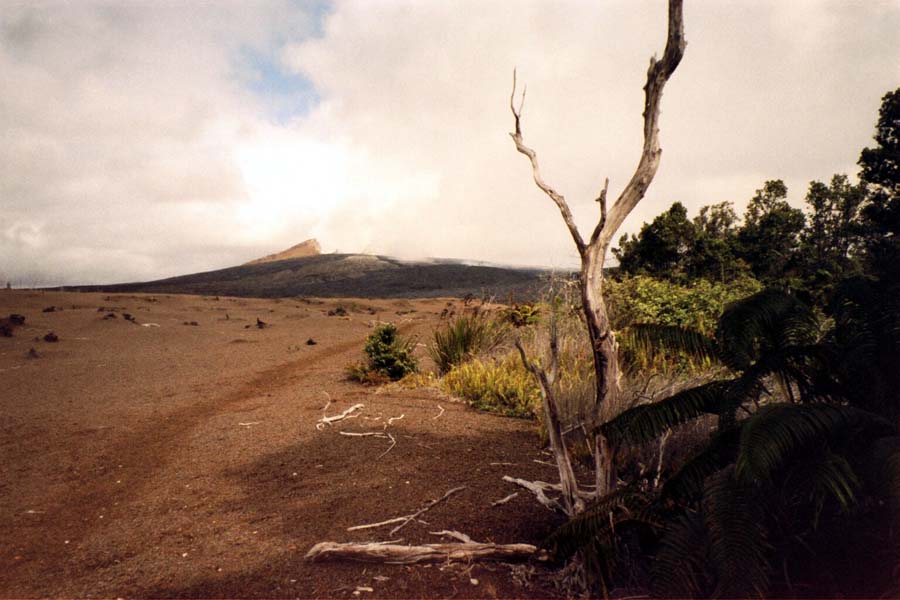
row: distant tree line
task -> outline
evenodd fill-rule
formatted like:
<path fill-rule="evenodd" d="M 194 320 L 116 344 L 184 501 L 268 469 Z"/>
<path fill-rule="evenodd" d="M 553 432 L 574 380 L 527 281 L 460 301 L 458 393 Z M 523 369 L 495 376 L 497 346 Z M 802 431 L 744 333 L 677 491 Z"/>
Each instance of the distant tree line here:
<path fill-rule="evenodd" d="M 859 183 L 853 183 L 845 174 L 834 175 L 829 183 L 812 180 L 807 190 L 805 211 L 787 204 L 787 188 L 782 180 L 768 180 L 752 197 L 741 219 L 730 201 L 701 207 L 698 215 L 691 220 L 684 205 L 677 202 L 650 223 L 645 223 L 637 235 L 624 235 L 613 252 L 619 262 L 619 273 L 626 275 L 647 275 L 680 283 L 698 279 L 724 282 L 751 275 L 766 285 L 788 286 L 817 300 L 829 295 L 840 280 L 863 275 L 879 276 L 898 269 L 898 229 L 900 222 L 900 100 L 900 88 L 884 96 L 877 123 L 874 147 L 863 149 L 859 161 Z"/>

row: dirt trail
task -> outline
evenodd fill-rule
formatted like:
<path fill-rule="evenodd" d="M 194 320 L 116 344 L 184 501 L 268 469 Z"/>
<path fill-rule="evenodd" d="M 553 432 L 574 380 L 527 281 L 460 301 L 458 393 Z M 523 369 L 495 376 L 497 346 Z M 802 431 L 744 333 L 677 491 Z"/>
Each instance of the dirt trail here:
<path fill-rule="evenodd" d="M 304 563 L 302 554 L 317 541 L 382 539 L 379 529 L 349 534 L 345 528 L 402 514 L 460 484 L 467 489 L 429 514 L 429 525 L 412 524 L 402 532 L 408 542 L 434 541 L 429 531 L 455 528 L 485 542 L 537 541 L 553 526 L 553 517 L 523 494 L 503 507 L 490 508 L 490 502 L 513 491 L 501 475 L 549 478 L 530 423 L 476 413 L 426 390 L 367 389 L 343 380 L 344 367 L 358 357 L 371 320 L 394 320 L 407 332 L 426 336 L 446 301 L 366 301 L 346 319 L 326 316 L 341 300 L 320 304 L 289 301 L 8 292 L 0 295 L 0 313 L 17 312 L 28 315 L 26 326 L 0 344 L 0 372 L 5 386 L 0 394 L 0 528 L 0 597 L 351 597 L 356 585 L 373 587 L 375 597 L 542 597 L 551 594 L 532 567 L 402 567 Z M 319 432 L 315 427 L 328 394 L 334 401 L 330 415 L 358 402 L 366 405 L 360 416 Z M 98 307 L 114 305 L 158 326 L 144 327 L 104 318 Z M 398 444 L 385 455 L 385 439 L 341 437 L 338 431 L 373 431 L 388 427 Z M 58 344 L 41 344 L 32 339 L 50 328 L 61 336 Z M 258 314 L 273 326 L 260 331 L 251 326 Z M 22 358 L 35 345 L 40 359 Z M 64 310 L 42 313 L 47 305 L 60 305 Z M 303 344 L 314 336 L 318 345 Z"/>

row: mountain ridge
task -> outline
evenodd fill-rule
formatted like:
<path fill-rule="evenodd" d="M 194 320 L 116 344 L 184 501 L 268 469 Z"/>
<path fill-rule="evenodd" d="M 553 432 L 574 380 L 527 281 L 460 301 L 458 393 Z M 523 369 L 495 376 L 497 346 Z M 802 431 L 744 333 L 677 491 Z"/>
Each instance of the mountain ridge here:
<path fill-rule="evenodd" d="M 518 301 L 533 299 L 538 296 L 552 274 L 550 270 L 508 267 L 468 265 L 458 261 L 434 259 L 426 261 L 407 261 L 385 256 L 362 254 L 338 254 L 334 253 L 248 263 L 232 267 L 144 282 L 83 286 L 67 286 L 57 289 L 119 293 L 164 293 L 256 297 L 284 297 L 301 296 L 324 297 L 397 298 L 460 297 L 470 295 Z"/>

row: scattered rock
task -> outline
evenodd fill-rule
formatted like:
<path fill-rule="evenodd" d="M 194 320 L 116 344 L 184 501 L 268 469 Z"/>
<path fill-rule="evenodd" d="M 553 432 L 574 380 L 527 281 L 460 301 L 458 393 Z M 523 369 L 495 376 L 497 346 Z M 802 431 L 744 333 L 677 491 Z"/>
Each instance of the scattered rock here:
<path fill-rule="evenodd" d="M 136 320 L 134 316 L 129 313 L 123 313 L 123 318 L 128 321 L 135 323 L 136 323 Z"/>
<path fill-rule="evenodd" d="M 10 324 L 2 323 L 4 324 L 0 324 L 0 336 L 5 337 L 13 337 L 13 330 Z"/>
<path fill-rule="evenodd" d="M 53 332 L 51 331 L 44 336 L 43 339 L 46 342 L 55 343 L 59 341 L 59 337 Z"/>
<path fill-rule="evenodd" d="M 118 317 L 115 312 L 111 312 L 106 314 L 103 318 L 103 320 L 107 320 L 119 318 Z"/>
<path fill-rule="evenodd" d="M 269 324 L 263 321 L 257 317 L 256 322 L 256 327 L 260 329 L 263 329 L 269 326 Z"/>
<path fill-rule="evenodd" d="M 184 325 L 189 326 L 197 326 L 199 325 L 197 321 L 186 321 L 182 324 Z"/>
<path fill-rule="evenodd" d="M 348 311 L 342 306 L 338 306 L 338 307 L 327 312 L 327 316 L 348 316 Z"/>
<path fill-rule="evenodd" d="M 309 338 L 306 342 L 306 345 L 310 346 L 317 345 L 318 341 L 317 343 L 313 338 Z"/>
<path fill-rule="evenodd" d="M 26 354 L 26 358 L 31 359 L 37 359 L 41 357 L 41 356 L 36 349 L 32 347 Z"/>
<path fill-rule="evenodd" d="M 61 309 L 62 308 L 58 309 L 54 306 L 50 306 L 45 308 L 41 311 L 44 313 L 50 313 L 55 312 L 58 310 L 63 310 Z"/>
<path fill-rule="evenodd" d="M 8 319 L 11 324 L 16 325 L 20 325 L 18 326 L 24 325 L 25 321 L 25 316 L 18 314 L 13 313 L 9 315 Z"/>

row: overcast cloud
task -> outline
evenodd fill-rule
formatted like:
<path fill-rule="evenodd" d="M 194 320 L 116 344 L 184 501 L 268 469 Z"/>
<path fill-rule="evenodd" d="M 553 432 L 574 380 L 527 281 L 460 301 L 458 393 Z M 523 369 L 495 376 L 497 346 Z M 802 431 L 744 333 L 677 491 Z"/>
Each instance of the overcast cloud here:
<path fill-rule="evenodd" d="M 596 219 L 595 197 L 606 175 L 615 195 L 630 177 L 640 150 L 642 87 L 649 56 L 662 51 L 665 37 L 665 1 L 508 1 L 208 2 L 5 2 L 0 8 L 0 277 L 21 285 L 139 280 L 231 266 L 316 236 L 326 251 L 369 252 L 411 257 L 435 256 L 562 267 L 572 265 L 576 253 L 553 205 L 532 186 L 527 159 L 517 154 L 507 134 L 512 123 L 507 104 L 513 66 L 528 87 L 523 126 L 526 142 L 538 151 L 545 177 L 567 196 L 583 229 Z M 900 84 L 900 4 L 896 2 L 734 2 L 686 0 L 687 53 L 665 91 L 661 124 L 662 165 L 648 195 L 624 226 L 630 232 L 678 199 L 693 213 L 702 205 L 732 199 L 740 210 L 766 179 L 784 178 L 794 203 L 800 206 L 809 180 L 855 172 L 860 149 L 870 143 L 881 95 Z"/>

